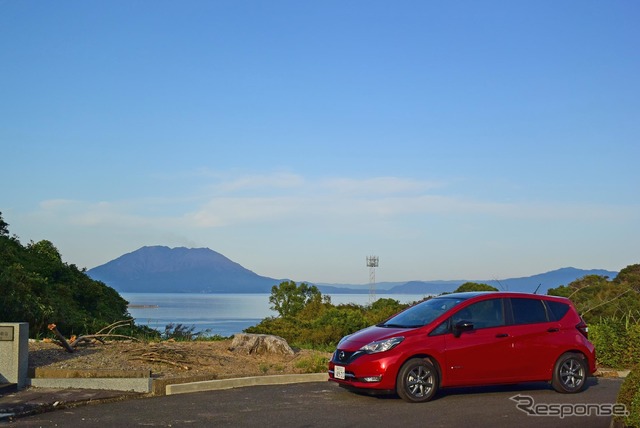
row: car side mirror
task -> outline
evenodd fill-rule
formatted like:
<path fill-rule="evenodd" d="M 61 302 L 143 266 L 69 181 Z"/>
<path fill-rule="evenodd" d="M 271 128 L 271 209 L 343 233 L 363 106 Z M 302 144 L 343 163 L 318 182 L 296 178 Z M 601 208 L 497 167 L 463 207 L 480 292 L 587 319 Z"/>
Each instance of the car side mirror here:
<path fill-rule="evenodd" d="M 460 337 L 463 332 L 467 332 L 472 330 L 474 329 L 474 325 L 472 322 L 463 320 L 458 322 L 454 325 L 453 331 L 454 337 L 458 338 L 459 337 Z"/>

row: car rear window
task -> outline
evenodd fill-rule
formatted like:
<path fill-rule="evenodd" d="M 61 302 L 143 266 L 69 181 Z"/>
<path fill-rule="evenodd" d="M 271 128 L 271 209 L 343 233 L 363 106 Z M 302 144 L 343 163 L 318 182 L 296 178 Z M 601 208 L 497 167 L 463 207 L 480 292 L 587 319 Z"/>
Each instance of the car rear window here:
<path fill-rule="evenodd" d="M 540 299 L 518 298 L 512 298 L 511 303 L 513 314 L 515 324 L 521 324 L 540 323 L 548 321 L 546 311 L 544 305 Z"/>
<path fill-rule="evenodd" d="M 570 308 L 568 304 L 560 302 L 552 301 L 545 301 L 548 307 L 551 315 L 554 321 L 558 321 L 562 319 L 569 310 Z"/>

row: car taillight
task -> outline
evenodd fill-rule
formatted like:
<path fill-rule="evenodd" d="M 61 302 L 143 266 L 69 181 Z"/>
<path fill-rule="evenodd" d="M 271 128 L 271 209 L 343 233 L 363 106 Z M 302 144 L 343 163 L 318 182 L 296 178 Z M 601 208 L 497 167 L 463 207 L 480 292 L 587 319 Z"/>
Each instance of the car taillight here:
<path fill-rule="evenodd" d="M 586 323 L 585 323 L 582 319 L 580 323 L 576 325 L 577 330 L 586 338 L 588 339 L 588 327 Z"/>

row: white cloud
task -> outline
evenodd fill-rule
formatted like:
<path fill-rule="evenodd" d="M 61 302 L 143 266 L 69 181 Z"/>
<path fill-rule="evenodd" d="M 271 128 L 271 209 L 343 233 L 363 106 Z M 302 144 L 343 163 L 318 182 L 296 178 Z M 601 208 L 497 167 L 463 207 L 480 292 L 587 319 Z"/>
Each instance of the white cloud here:
<path fill-rule="evenodd" d="M 272 174 L 225 174 L 201 176 L 198 182 L 177 186 L 176 194 L 165 193 L 162 198 L 150 197 L 96 202 L 66 199 L 43 200 L 36 212 L 24 215 L 15 223 L 29 231 L 30 239 L 51 239 L 68 260 L 83 266 L 95 266 L 144 245 L 208 246 L 263 274 L 275 277 L 296 276 L 310 278 L 316 266 L 305 258 L 312 254 L 338 266 L 355 254 L 375 252 L 412 261 L 418 267 L 427 259 L 431 270 L 462 259 L 469 269 L 482 269 L 483 263 L 532 257 L 542 263 L 544 253 L 547 260 L 555 260 L 556 254 L 548 253 L 549 242 L 571 242 L 575 248 L 563 247 L 562 251 L 580 257 L 596 257 L 580 240 L 597 231 L 606 239 L 611 235 L 627 237 L 626 230 L 640 220 L 640 207 L 633 205 L 624 206 L 592 205 L 523 200 L 502 201 L 465 195 L 459 184 L 450 187 L 434 182 L 392 177 L 373 177 L 358 179 L 345 177 L 317 178 L 279 172 Z M 396 266 L 398 279 L 418 268 L 403 265 Z M 489 261 L 475 262 L 477 253 L 486 251 L 492 249 Z M 332 274 L 317 272 L 317 279 Z M 388 274 L 392 276 L 391 265 L 385 265 Z M 427 277 L 442 275 L 431 271 Z M 544 242 L 544 251 L 535 243 Z M 300 245 L 309 245 L 301 252 Z"/>
<path fill-rule="evenodd" d="M 425 181 L 387 176 L 388 177 L 376 177 L 364 179 L 342 178 L 333 178 L 324 180 L 319 183 L 319 186 L 335 192 L 356 195 L 373 195 L 415 193 L 423 192 L 437 188 L 442 187 L 443 183 Z"/>
<path fill-rule="evenodd" d="M 235 224 L 261 222 L 281 219 L 299 211 L 299 205 L 300 199 L 289 197 L 218 197 L 210 200 L 196 211 L 185 215 L 187 219 L 193 220 L 194 224 L 199 227 L 221 227 Z"/>
<path fill-rule="evenodd" d="M 306 184 L 305 180 L 302 176 L 291 173 L 280 172 L 272 174 L 251 174 L 238 177 L 226 178 L 221 179 L 220 182 L 214 184 L 212 188 L 217 191 L 223 193 L 231 193 L 246 190 L 272 191 L 280 189 L 290 189 L 303 188 Z"/>
<path fill-rule="evenodd" d="M 59 218 L 64 222 L 85 227 L 97 227 L 179 229 L 217 228 L 251 224 L 269 224 L 295 221 L 299 223 L 314 222 L 349 224 L 357 225 L 382 219 L 386 221 L 404 221 L 408 216 L 435 215 L 473 216 L 478 215 L 517 220 L 589 220 L 617 220 L 637 216 L 639 210 L 628 207 L 614 207 L 603 205 L 581 205 L 523 201 L 511 202 L 480 200 L 462 195 L 446 195 L 447 187 L 442 183 L 393 177 L 375 177 L 360 179 L 341 177 L 312 180 L 297 174 L 277 172 L 273 174 L 257 174 L 220 178 L 207 188 L 215 191 L 203 191 L 201 196 L 154 199 L 146 198 L 135 200 L 92 202 L 58 199 L 41 202 L 42 215 Z M 186 194 L 194 194 L 195 189 L 187 189 Z"/>

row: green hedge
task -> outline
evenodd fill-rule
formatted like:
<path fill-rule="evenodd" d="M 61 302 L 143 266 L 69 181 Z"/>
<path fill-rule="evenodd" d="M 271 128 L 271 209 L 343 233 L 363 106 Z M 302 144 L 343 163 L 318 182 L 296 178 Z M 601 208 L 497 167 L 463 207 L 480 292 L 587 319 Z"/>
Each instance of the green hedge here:
<path fill-rule="evenodd" d="M 598 362 L 601 366 L 616 368 L 630 368 L 640 363 L 640 324 L 634 323 L 625 318 L 608 318 L 600 321 L 589 326 L 589 338 L 596 348 Z"/>
<path fill-rule="evenodd" d="M 637 364 L 631 371 L 623 383 L 618 395 L 617 402 L 625 405 L 629 414 L 626 418 L 616 417 L 617 422 L 621 422 L 627 427 L 640 427 L 640 364 Z"/>

